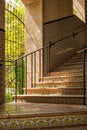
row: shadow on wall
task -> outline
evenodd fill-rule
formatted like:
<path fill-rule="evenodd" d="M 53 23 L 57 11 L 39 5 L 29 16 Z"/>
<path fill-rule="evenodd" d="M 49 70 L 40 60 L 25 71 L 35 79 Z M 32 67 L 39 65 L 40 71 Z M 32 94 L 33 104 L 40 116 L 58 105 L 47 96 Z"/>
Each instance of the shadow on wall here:
<path fill-rule="evenodd" d="M 76 54 L 77 51 L 86 47 L 87 47 L 87 25 L 83 22 L 76 16 L 72 15 L 74 16 L 72 16 L 58 20 L 50 22 L 44 24 L 44 46 L 50 43 L 51 41 L 51 43 L 55 43 L 55 45 L 51 46 L 50 51 L 50 71 L 54 70 L 56 66 L 57 67 L 60 66 L 62 64 L 67 60 L 72 57 L 72 56 Z M 45 74 L 46 76 L 47 68 L 47 59 L 46 61 L 47 57 L 47 55 L 48 54 L 44 53 L 44 66 Z M 62 39 L 64 40 L 61 40 Z"/>

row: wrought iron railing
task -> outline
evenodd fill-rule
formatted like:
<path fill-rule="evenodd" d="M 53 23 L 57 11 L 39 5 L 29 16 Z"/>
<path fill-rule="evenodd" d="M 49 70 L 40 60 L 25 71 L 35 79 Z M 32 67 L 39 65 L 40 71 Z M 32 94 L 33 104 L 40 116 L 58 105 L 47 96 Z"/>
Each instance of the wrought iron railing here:
<path fill-rule="evenodd" d="M 27 89 L 28 87 L 33 88 L 37 87 L 36 86 L 36 82 L 38 82 L 44 79 L 42 78 L 40 78 L 44 76 L 44 70 L 48 72 L 47 73 L 49 76 L 51 71 L 50 68 L 50 52 L 53 46 L 55 46 L 59 41 L 63 41 L 63 40 L 74 36 L 78 34 L 78 33 L 86 30 L 87 28 L 84 29 L 79 31 L 80 32 L 73 33 L 71 34 L 73 35 L 70 35 L 53 43 L 50 43 L 46 46 L 29 54 L 27 54 L 19 58 L 14 61 L 15 63 L 15 73 L 16 77 L 15 82 L 15 101 L 17 101 L 17 95 L 23 94 L 21 95 L 26 94 L 27 96 Z M 86 85 L 86 66 L 87 62 L 86 61 L 87 49 L 86 49 L 82 51 L 83 53 L 82 52 L 83 58 L 83 92 L 84 90 L 83 95 L 83 99 L 84 101 L 83 103 L 85 106 L 87 102 L 86 97 L 87 90 Z M 18 69 L 19 66 L 22 69 Z M 80 50 L 79 53 L 81 53 Z M 45 55 L 45 60 L 44 58 Z M 43 63 L 45 62 L 46 64 Z M 46 66 L 46 70 L 45 68 Z"/>
<path fill-rule="evenodd" d="M 77 52 L 80 53 L 81 53 L 83 57 L 83 102 L 84 100 L 83 104 L 86 105 L 87 105 L 87 48 L 84 49 Z"/>
<path fill-rule="evenodd" d="M 11 70 L 10 71 L 7 67 L 6 69 L 8 72 L 7 76 L 10 78 L 10 82 L 9 83 L 7 88 L 8 88 L 7 91 L 10 92 L 11 90 L 11 94 L 14 95 L 15 95 L 15 101 L 17 101 L 17 95 L 21 95 L 26 94 L 27 96 L 27 89 L 28 87 L 33 88 L 37 87 L 36 86 L 36 82 L 38 82 L 42 80 L 43 80 L 44 75 L 50 75 L 51 70 L 52 72 L 51 63 L 53 62 L 53 65 L 55 61 L 56 62 L 55 58 L 57 57 L 52 57 L 54 58 L 53 61 L 51 60 L 51 56 L 53 47 L 55 46 L 62 41 L 63 42 L 67 39 L 71 38 L 72 36 L 74 39 L 77 34 L 81 32 L 87 30 L 87 28 L 86 26 L 83 30 L 81 26 L 81 29 L 80 30 L 80 28 L 78 28 L 73 32 L 69 35 L 59 40 L 52 43 L 51 42 L 47 45 L 43 47 L 40 49 L 28 54 L 24 55 L 23 56 L 19 55 L 20 57 L 19 58 L 17 57 L 11 61 L 10 60 L 5 63 L 7 64 L 5 65 L 10 66 Z M 84 51 L 84 57 L 83 70 L 84 86 L 84 92 L 83 96 L 84 100 L 84 104 L 86 104 L 86 83 L 85 76 L 86 72 L 85 67 L 86 62 L 85 57 L 86 51 Z M 10 74 L 13 70 L 13 78 L 10 77 L 9 72 Z M 9 87 L 11 85 L 9 85 L 10 83 L 14 83 L 14 85 L 13 87 Z M 14 88 L 14 94 L 10 88 Z M 61 48 L 63 46 L 62 42 L 61 44 Z M 55 53 L 56 55 L 56 52 Z"/>

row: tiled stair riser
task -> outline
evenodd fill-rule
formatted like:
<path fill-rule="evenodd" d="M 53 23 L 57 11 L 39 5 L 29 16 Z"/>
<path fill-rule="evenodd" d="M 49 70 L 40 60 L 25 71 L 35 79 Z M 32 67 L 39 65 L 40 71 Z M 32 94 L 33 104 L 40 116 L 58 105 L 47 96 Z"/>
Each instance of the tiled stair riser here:
<path fill-rule="evenodd" d="M 75 87 L 73 88 L 78 87 L 82 87 L 83 86 L 83 82 L 71 82 L 57 83 L 51 83 L 47 82 L 49 83 L 37 83 L 36 86 L 37 88 L 42 87 L 40 88 L 44 87 L 42 88 L 51 87 L 49 88 L 54 87 L 62 87 L 60 88 L 64 87 L 66 88 L 67 87 Z"/>
<path fill-rule="evenodd" d="M 43 78 L 43 81 L 46 82 L 50 82 L 63 81 L 68 81 L 66 82 L 73 81 L 83 81 L 83 77 L 80 76 L 76 77 L 72 76 L 74 77 L 69 78 L 71 77 L 59 77 L 57 78 L 58 77 L 54 78 L 56 77 L 53 78 L 48 77 L 50 78 Z"/>
<path fill-rule="evenodd" d="M 83 72 L 81 71 L 77 71 L 79 72 L 75 71 L 71 71 L 73 72 L 67 71 L 63 72 L 52 72 L 51 71 L 50 76 L 83 76 Z"/>
<path fill-rule="evenodd" d="M 81 64 L 77 64 L 73 65 L 75 64 L 65 65 L 65 64 L 62 66 L 58 68 L 82 68 L 83 67 L 82 62 Z"/>
<path fill-rule="evenodd" d="M 83 60 L 78 61 L 76 60 L 77 61 L 67 62 L 63 64 L 67 66 L 71 66 L 74 65 L 72 66 L 79 64 L 77 65 L 82 65 L 83 61 Z"/>
<path fill-rule="evenodd" d="M 81 68 L 72 68 L 74 67 L 70 68 L 69 67 L 67 68 L 60 68 L 57 70 L 55 71 L 62 72 L 60 71 L 64 72 L 68 71 L 69 72 L 74 72 L 74 71 L 78 72 L 84 70 Z"/>
<path fill-rule="evenodd" d="M 38 88 L 34 89 L 28 89 L 27 92 L 30 96 L 30 94 L 35 94 L 48 95 L 50 96 L 52 94 L 58 95 L 58 94 L 62 95 L 61 94 L 67 95 L 71 94 L 69 95 L 75 95 L 73 94 L 78 95 L 82 95 L 83 93 L 83 89 L 81 88 L 75 88 L 77 89 L 71 88 L 66 88 L 68 89 L 64 88 L 51 88 L 53 89 L 47 88 Z"/>
<path fill-rule="evenodd" d="M 79 105 L 83 105 L 83 98 L 81 97 L 67 97 L 69 96 L 65 97 L 59 96 L 61 97 L 57 96 L 42 96 L 44 95 L 41 96 L 37 95 L 39 96 L 35 96 L 31 95 L 32 96 L 26 96 L 28 97 L 24 96 L 20 97 L 22 96 L 17 97 L 18 99 L 18 101 L 27 102 L 40 103 L 46 103 L 59 104 L 71 104 L 76 105 L 74 104 Z"/>
<path fill-rule="evenodd" d="M 84 101 L 83 102 L 84 98 L 83 93 L 84 92 L 83 85 L 83 60 L 81 55 L 79 55 L 71 59 L 65 63 L 61 67 L 57 68 L 52 72 L 49 74 L 51 75 L 46 78 L 45 76 L 42 81 L 42 79 L 41 78 L 40 82 L 37 82 L 35 87 L 37 88 L 33 89 L 27 89 L 27 94 L 29 95 L 17 96 L 18 100 L 20 100 L 28 102 L 45 103 L 49 103 L 66 104 L 72 104 L 83 105 Z"/>
<path fill-rule="evenodd" d="M 55 117 L 51 116 L 47 117 L 45 114 L 44 117 L 27 118 L 11 119 L 12 118 L 8 119 L 2 119 L 0 122 L 0 129 L 6 129 L 4 130 L 8 129 L 6 130 L 10 129 L 8 130 L 24 129 L 28 128 L 29 130 L 29 128 L 33 130 L 35 128 L 39 128 L 37 129 L 41 128 L 45 128 L 49 127 L 47 128 L 58 127 L 62 127 L 60 126 L 65 127 L 74 126 L 87 125 L 87 115 L 85 114 L 81 115 L 80 113 L 78 117 L 78 113 L 77 115 L 68 115 L 68 114 L 65 116 L 66 115 L 54 116 Z"/>

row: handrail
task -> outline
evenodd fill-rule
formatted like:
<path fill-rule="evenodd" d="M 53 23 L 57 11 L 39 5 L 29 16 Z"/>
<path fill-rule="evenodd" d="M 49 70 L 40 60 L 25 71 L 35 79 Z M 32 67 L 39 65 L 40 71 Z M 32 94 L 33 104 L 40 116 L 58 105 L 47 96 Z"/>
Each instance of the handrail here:
<path fill-rule="evenodd" d="M 78 54 L 82 53 L 83 55 L 83 90 L 84 88 L 83 93 L 83 97 L 84 101 L 83 104 L 86 105 L 86 58 L 87 48 L 85 48 L 83 49 L 78 51 L 77 53 L 80 53 Z"/>
<path fill-rule="evenodd" d="M 49 65 L 50 67 L 50 48 L 59 42 L 64 41 L 64 40 L 69 38 L 71 37 L 76 38 L 74 37 L 83 31 L 87 30 L 87 28 L 86 26 L 83 30 L 82 28 L 82 26 L 78 31 L 78 29 L 74 31 L 69 35 L 65 37 L 53 42 L 54 43 L 48 42 L 50 43 L 45 46 L 41 48 L 36 50 L 36 51 L 26 54 L 14 60 L 9 60 L 5 62 L 7 62 L 16 63 L 14 64 L 15 68 L 14 66 L 15 72 L 15 101 L 17 101 L 18 88 L 18 86 L 22 94 L 24 94 L 24 90 L 27 95 L 27 86 L 28 82 L 27 84 L 28 79 L 27 81 L 28 68 L 29 66 L 30 67 L 31 71 L 28 73 L 31 75 L 29 75 L 31 79 L 30 78 L 30 82 L 29 80 L 31 86 L 29 87 L 36 87 L 36 82 L 37 82 L 36 78 L 39 77 L 43 76 L 41 74 L 38 74 L 39 76 L 36 75 L 37 71 L 36 72 L 37 63 L 36 58 L 37 60 L 37 54 L 35 53 L 38 53 L 38 72 L 40 73 L 42 68 L 42 71 L 44 71 L 43 67 L 40 65 L 43 65 L 43 61 L 44 57 L 42 60 L 43 51 L 44 53 L 46 48 L 46 59 L 47 57 L 46 61 L 47 59 L 46 63 L 47 61 L 46 65 L 47 65 L 46 67 L 48 75 L 50 72 L 49 67 L 50 69 Z M 84 54 L 83 69 L 83 74 L 84 90 L 84 96 L 83 94 L 84 102 L 84 106 L 85 104 L 85 86 L 86 88 L 85 83 L 85 56 Z M 77 52 L 81 53 L 79 52 L 83 52 L 87 51 L 87 48 L 84 49 Z M 27 63 L 27 61 L 30 60 L 30 63 L 28 67 Z M 28 58 L 29 55 L 29 60 Z M 24 76 L 25 74 L 25 78 Z M 20 88 L 21 86 L 21 90 Z M 25 90 L 24 88 L 25 86 Z"/>
<path fill-rule="evenodd" d="M 45 46 L 37 50 L 30 53 L 24 55 L 14 60 L 15 61 L 23 58 L 24 57 L 31 55 L 34 53 L 38 52 L 39 51 L 48 47 L 50 47 L 54 45 L 54 44 L 58 44 L 57 43 L 62 41 L 73 36 L 74 37 L 80 33 L 86 30 L 87 30 L 87 26 L 86 28 L 76 32 L 76 30 L 72 32 L 73 33 L 61 39 L 51 43 L 51 42 Z M 81 25 L 81 27 L 82 27 L 82 26 Z M 77 30 L 78 30 L 78 29 L 77 28 Z"/>
<path fill-rule="evenodd" d="M 83 49 L 78 51 L 77 53 L 82 53 L 87 51 L 87 48 L 85 48 Z"/>

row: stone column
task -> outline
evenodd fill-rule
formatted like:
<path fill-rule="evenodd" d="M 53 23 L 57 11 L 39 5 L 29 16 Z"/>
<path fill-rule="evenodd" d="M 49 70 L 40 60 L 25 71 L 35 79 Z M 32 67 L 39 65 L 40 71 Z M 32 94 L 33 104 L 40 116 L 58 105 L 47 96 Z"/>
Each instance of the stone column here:
<path fill-rule="evenodd" d="M 5 26 L 5 1 L 4 0 L 0 0 L 0 105 L 4 103 L 5 103 L 5 30 L 4 32 Z"/>
<path fill-rule="evenodd" d="M 42 34 L 43 36 L 42 30 L 43 32 L 42 28 L 42 24 L 43 26 L 42 21 L 42 0 L 22 0 L 23 4 L 24 2 L 25 8 L 25 27 L 26 41 L 25 45 L 26 49 L 26 52 L 27 54 L 35 51 L 39 49 L 43 46 L 42 43 L 43 45 L 42 40 Z M 31 76 L 32 74 L 34 80 L 34 69 L 36 66 L 36 76 L 38 80 L 39 78 L 39 63 L 40 59 L 39 56 L 39 52 L 35 53 L 35 58 L 33 55 L 33 57 L 31 57 L 31 55 L 27 57 L 27 63 L 28 61 L 27 66 L 27 87 L 31 87 Z M 34 61 L 36 56 L 36 65 Z"/>

